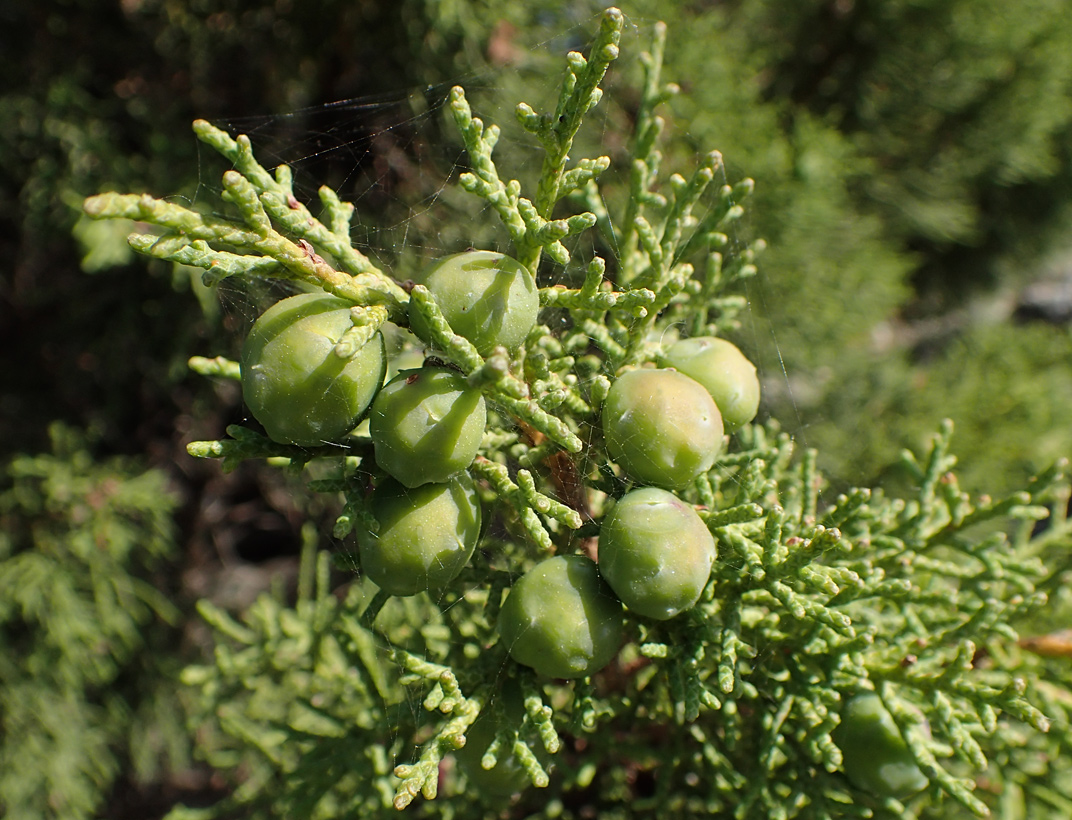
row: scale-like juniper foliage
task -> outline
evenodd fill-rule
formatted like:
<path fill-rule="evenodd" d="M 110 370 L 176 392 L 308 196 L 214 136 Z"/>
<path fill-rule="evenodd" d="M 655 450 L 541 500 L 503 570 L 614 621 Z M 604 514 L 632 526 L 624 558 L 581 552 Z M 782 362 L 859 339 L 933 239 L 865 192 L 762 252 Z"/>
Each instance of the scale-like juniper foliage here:
<path fill-rule="evenodd" d="M 163 650 L 170 640 L 161 625 L 177 621 L 180 614 L 153 577 L 176 548 L 172 515 L 178 502 L 162 471 L 141 469 L 123 458 L 96 463 L 78 434 L 58 422 L 50 428 L 53 453 L 17 456 L 0 465 L 0 814 L 13 820 L 96 817 L 115 778 L 133 763 L 135 777 L 151 777 L 168 750 L 180 757 L 186 746 L 174 691 L 166 685 L 172 673 Z"/>
<path fill-rule="evenodd" d="M 800 452 L 775 423 L 745 426 L 680 496 L 696 508 L 717 542 L 718 558 L 697 605 L 663 622 L 626 614 L 626 639 L 609 667 L 573 681 L 548 680 L 512 660 L 495 629 L 504 597 L 521 574 L 552 553 L 598 555 L 599 522 L 632 482 L 609 460 L 599 430 L 600 409 L 616 377 L 651 362 L 679 336 L 726 335 L 747 304 L 735 287 L 753 275 L 761 242 L 745 243 L 735 229 L 753 183 L 727 184 L 720 154 L 708 153 L 690 176 L 661 174 L 659 108 L 677 89 L 659 78 L 665 31 L 656 27 L 627 165 L 616 169 L 607 157 L 575 159 L 568 154 L 586 113 L 601 100 L 600 81 L 617 56 L 623 15 L 609 8 L 586 57 L 571 52 L 556 109 L 541 113 L 519 104 L 517 116 L 546 154 L 533 191 L 501 173 L 492 156 L 500 130 L 474 117 L 460 87 L 447 102 L 466 145 L 469 168 L 457 181 L 500 218 L 517 258 L 540 282 L 551 267 L 576 286 L 541 287 L 541 320 L 516 355 L 500 348 L 485 357 L 451 328 L 427 288 L 395 280 L 350 245 L 352 206 L 324 187 L 319 219 L 294 197 L 289 169 L 264 170 L 247 140 L 198 121 L 194 131 L 235 166 L 222 177 L 229 216 L 209 217 L 149 196 L 105 194 L 86 201 L 89 216 L 135 219 L 157 227 L 130 240 L 143 253 L 206 268 L 206 277 L 275 276 L 329 291 L 355 304 L 355 326 L 406 325 L 410 302 L 426 323 L 436 364 L 454 367 L 483 392 L 490 410 L 481 452 L 471 467 L 491 523 L 471 564 L 442 591 L 393 599 L 363 580 L 352 547 L 335 563 L 357 568 L 359 576 L 341 590 L 330 589 L 331 560 L 309 531 L 297 604 L 265 595 L 238 619 L 206 603 L 200 611 L 218 635 L 214 659 L 184 673 L 198 697 L 195 719 L 205 760 L 236 775 L 232 796 L 210 810 L 176 810 L 171 817 L 379 817 L 407 807 L 420 816 L 474 817 L 481 799 L 489 817 L 731 817 L 736 818 L 1067 817 L 1072 811 L 1068 758 L 1072 642 L 1044 631 L 1067 606 L 1068 485 L 1059 465 L 1008 499 L 970 498 L 958 488 L 949 449 L 952 425 L 943 427 L 924 454 L 903 456 L 915 489 L 902 499 L 864 488 L 829 498 L 813 452 Z M 368 506 L 370 486 L 381 479 L 370 438 L 359 428 L 340 445 L 302 448 L 277 443 L 240 425 L 221 441 L 195 443 L 189 452 L 233 466 L 244 458 L 274 459 L 298 473 L 320 461 L 308 489 L 341 499 L 335 539 L 378 526 Z M 929 785 L 909 792 L 868 787 L 847 772 L 836 738 L 844 704 L 859 693 L 877 693 L 909 768 Z M 467 773 L 454 758 L 479 716 L 492 721 L 493 738 L 478 756 L 485 772 Z M 506 771 L 532 786 L 510 798 L 479 777 Z M 233 362 L 201 358 L 190 365 L 209 376 L 239 378 Z M 600 183 L 610 173 L 624 176 L 625 201 L 616 201 Z M 595 247 L 599 255 L 575 259 L 578 247 Z"/>

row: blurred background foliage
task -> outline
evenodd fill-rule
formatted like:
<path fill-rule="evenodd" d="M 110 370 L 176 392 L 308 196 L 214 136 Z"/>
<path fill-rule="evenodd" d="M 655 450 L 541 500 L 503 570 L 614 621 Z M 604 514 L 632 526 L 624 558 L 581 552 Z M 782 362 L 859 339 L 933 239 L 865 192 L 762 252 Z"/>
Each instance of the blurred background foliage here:
<path fill-rule="evenodd" d="M 304 515 L 279 479 L 190 463 L 184 443 L 217 436 L 243 413 L 236 390 L 187 375 L 189 355 L 233 354 L 258 296 L 228 290 L 221 306 L 187 271 L 130 258 L 122 227 L 79 220 L 81 198 L 110 188 L 199 200 L 223 170 L 188 130 L 195 116 L 251 134 L 261 160 L 292 162 L 306 193 L 325 181 L 358 203 L 357 243 L 400 276 L 432 255 L 504 241 L 449 184 L 464 155 L 439 106 L 450 84 L 464 84 L 478 114 L 503 124 L 502 162 L 537 173 L 509 108 L 520 98 L 540 107 L 564 51 L 584 45 L 601 3 L 540 0 L 275 0 L 55 0 L 0 4 L 0 49 L 9 68 L 0 79 L 0 362 L 1 581 L 23 593 L 0 604 L 0 733 L 6 778 L 0 780 L 0 808 L 6 816 L 155 816 L 176 799 L 211 799 L 221 785 L 190 762 L 172 703 L 169 670 L 201 646 L 190 602 L 204 595 L 237 610 L 274 576 L 293 570 Z M 767 412 L 820 455 L 836 486 L 898 481 L 895 457 L 952 416 L 966 489 L 999 494 L 1072 449 L 1072 373 L 1072 6 L 1063 0 L 692 0 L 638 0 L 622 6 L 631 27 L 581 151 L 607 152 L 620 172 L 628 149 L 620 142 L 637 107 L 638 56 L 656 19 L 670 26 L 665 74 L 685 91 L 672 104 L 676 137 L 663 145 L 666 166 L 686 168 L 700 151 L 721 150 L 732 182 L 747 174 L 758 182 L 746 230 L 770 243 L 748 294 L 753 310 L 735 340 L 760 364 Z M 59 627 L 148 586 L 162 591 L 116 617 L 82 617 L 83 634 L 59 640 L 40 615 L 43 602 L 66 601 Z M 48 559 L 62 578 L 33 593 L 19 581 L 23 563 Z M 79 542 L 103 537 L 102 587 L 88 582 Z M 62 735 L 74 780 L 52 780 L 46 761 Z"/>

